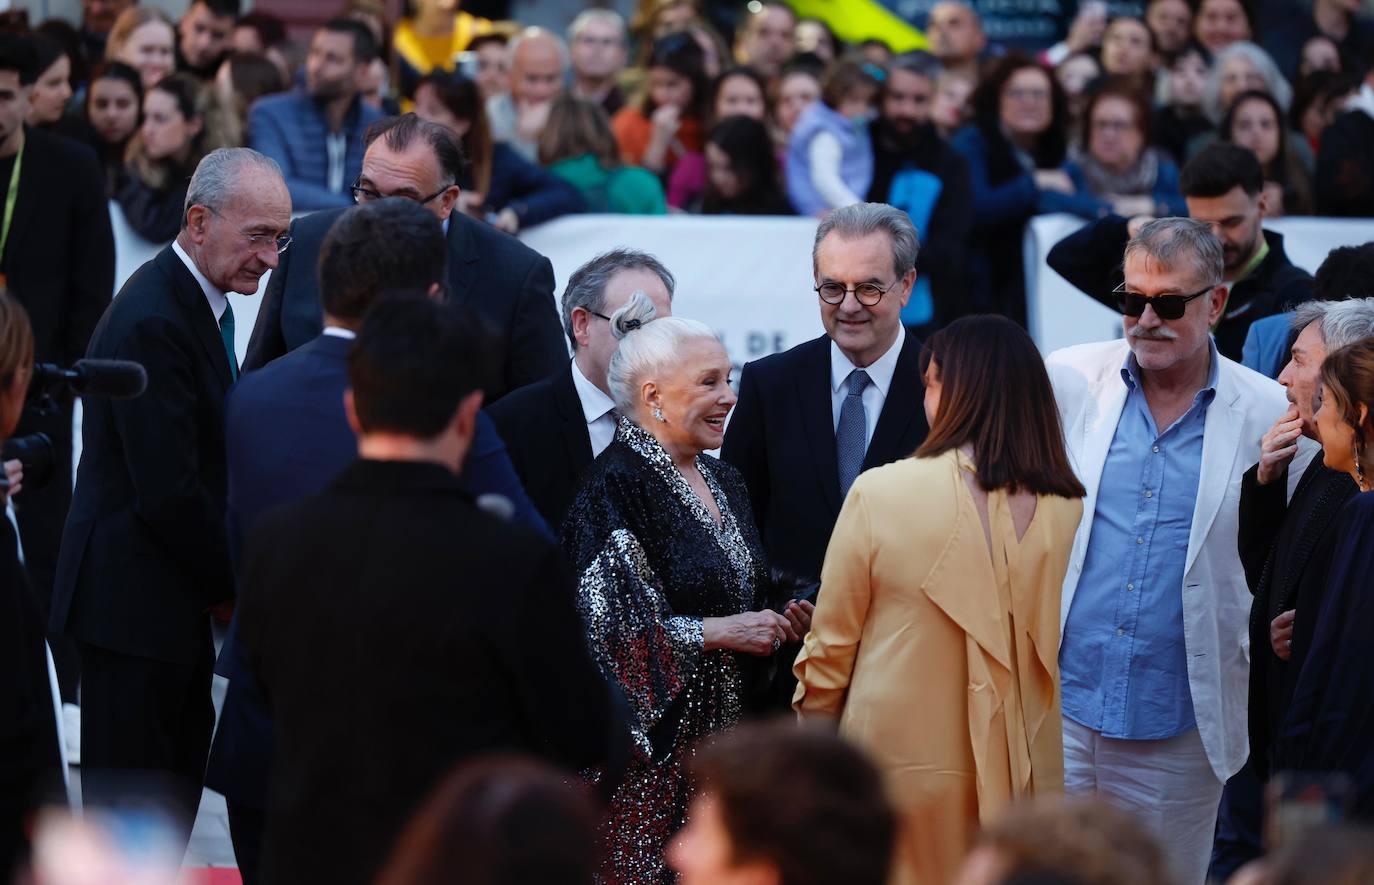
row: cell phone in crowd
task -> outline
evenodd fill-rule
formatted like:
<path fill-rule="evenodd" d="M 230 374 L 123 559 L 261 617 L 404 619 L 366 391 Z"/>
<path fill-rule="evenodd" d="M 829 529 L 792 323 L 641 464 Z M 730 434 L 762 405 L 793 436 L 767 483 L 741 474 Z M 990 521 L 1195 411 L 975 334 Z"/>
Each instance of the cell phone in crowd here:
<path fill-rule="evenodd" d="M 1276 773 L 1266 788 L 1265 845 L 1270 854 L 1285 845 L 1294 843 L 1311 830 L 1340 823 L 1346 820 L 1353 805 L 1354 787 L 1348 775 L 1338 772 L 1289 772 Z"/>

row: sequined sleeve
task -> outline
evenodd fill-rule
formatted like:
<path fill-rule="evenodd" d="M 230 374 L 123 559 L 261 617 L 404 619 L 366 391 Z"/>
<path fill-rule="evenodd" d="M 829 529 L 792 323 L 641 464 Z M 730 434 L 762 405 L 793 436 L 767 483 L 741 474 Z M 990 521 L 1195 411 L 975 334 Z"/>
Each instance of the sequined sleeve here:
<path fill-rule="evenodd" d="M 622 528 L 608 534 L 603 549 L 588 561 L 578 578 L 578 606 L 587 631 L 591 653 L 608 676 L 618 682 L 631 707 L 631 731 L 636 748 L 647 757 L 656 756 L 650 735 L 696 668 L 703 650 L 702 619 L 673 615 L 641 545 L 632 532 Z"/>

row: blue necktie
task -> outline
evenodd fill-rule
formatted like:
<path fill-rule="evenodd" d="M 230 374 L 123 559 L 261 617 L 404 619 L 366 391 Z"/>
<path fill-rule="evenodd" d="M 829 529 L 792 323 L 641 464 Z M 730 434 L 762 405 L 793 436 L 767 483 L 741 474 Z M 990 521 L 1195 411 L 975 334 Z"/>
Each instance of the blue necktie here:
<path fill-rule="evenodd" d="M 232 307 L 226 302 L 225 309 L 219 321 L 221 336 L 226 352 L 231 372 L 231 380 L 237 380 L 239 372 L 235 350 L 235 337 L 234 318 Z"/>
<path fill-rule="evenodd" d="M 845 497 L 861 470 L 866 450 L 866 412 L 861 395 L 871 380 L 863 369 L 855 369 L 848 375 L 846 396 L 841 407 L 836 435 L 838 474 L 841 496 Z"/>

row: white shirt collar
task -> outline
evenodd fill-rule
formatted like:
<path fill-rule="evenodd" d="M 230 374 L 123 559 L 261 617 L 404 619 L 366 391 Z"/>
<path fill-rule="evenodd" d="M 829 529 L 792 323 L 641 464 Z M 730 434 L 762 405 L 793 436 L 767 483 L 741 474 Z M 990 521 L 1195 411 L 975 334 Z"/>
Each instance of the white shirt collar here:
<path fill-rule="evenodd" d="M 356 339 L 356 332 L 350 329 L 332 325 L 325 325 L 322 330 L 323 335 L 332 337 L 336 337 L 348 340 L 352 340 Z"/>
<path fill-rule="evenodd" d="M 615 404 L 607 394 L 587 379 L 574 359 L 571 364 L 574 385 L 579 397 L 587 424 L 591 424 L 615 408 Z"/>
<path fill-rule="evenodd" d="M 871 382 L 885 400 L 895 372 L 896 364 L 905 340 L 905 329 L 899 325 L 897 337 L 887 351 L 873 363 L 865 368 Z M 831 353 L 832 393 L 839 391 L 853 370 L 857 368 L 832 339 Z"/>
<path fill-rule="evenodd" d="M 223 291 L 212 284 L 201 272 L 187 252 L 183 249 L 178 241 L 174 240 L 172 244 L 173 250 L 195 279 L 205 296 L 212 310 L 216 323 L 220 321 L 228 305 L 227 299 Z"/>

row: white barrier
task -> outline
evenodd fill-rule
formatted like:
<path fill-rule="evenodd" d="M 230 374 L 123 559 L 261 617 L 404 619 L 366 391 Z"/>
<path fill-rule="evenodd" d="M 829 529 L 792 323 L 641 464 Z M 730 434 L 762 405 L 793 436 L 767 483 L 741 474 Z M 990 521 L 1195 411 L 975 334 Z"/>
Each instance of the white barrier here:
<path fill-rule="evenodd" d="M 1027 301 L 1030 330 L 1041 350 L 1046 353 L 1064 346 L 1119 337 L 1122 330 L 1120 314 L 1103 306 L 1068 282 L 1045 263 L 1045 257 L 1055 243 L 1081 227 L 1085 222 L 1074 216 L 1060 214 L 1036 217 L 1026 229 L 1024 249 Z M 1267 228 L 1283 235 L 1285 252 L 1294 264 L 1314 273 L 1331 249 L 1374 241 L 1374 219 L 1298 218 L 1276 219 L 1265 223 Z"/>
<path fill-rule="evenodd" d="M 660 217 L 613 215 L 576 215 L 552 221 L 523 233 L 521 239 L 551 260 L 555 275 L 555 299 L 560 298 L 571 272 L 596 255 L 618 246 L 638 248 L 656 255 L 678 278 L 674 312 L 706 322 L 720 334 L 733 361 L 737 364 L 789 348 L 822 333 L 809 258 L 817 222 L 807 218 L 672 215 Z M 1051 246 L 1081 226 L 1083 221 L 1067 214 L 1035 217 L 1024 233 L 1029 329 L 1042 351 L 1120 336 L 1120 316 L 1073 287 L 1044 263 Z M 1294 263 L 1314 272 L 1331 248 L 1374 240 L 1374 219 L 1285 218 L 1270 222 L 1265 226 L 1284 235 L 1286 252 Z M 130 228 L 116 202 L 109 203 L 116 247 L 116 289 L 162 246 L 143 240 Z M 262 300 L 258 296 L 229 295 L 236 319 L 236 347 L 242 359 Z M 258 292 L 264 292 L 269 276 L 264 276 Z"/>

